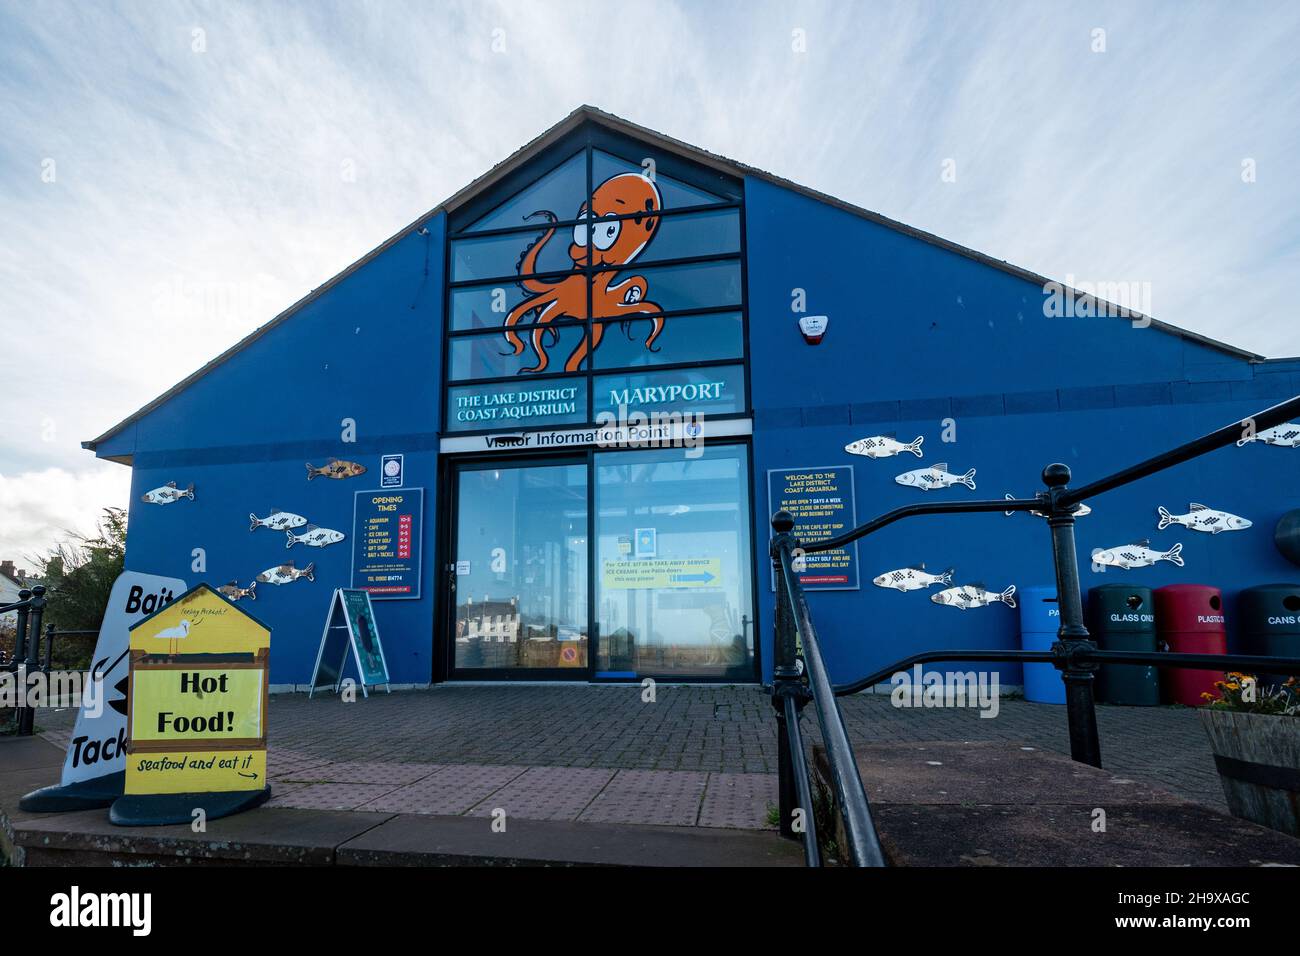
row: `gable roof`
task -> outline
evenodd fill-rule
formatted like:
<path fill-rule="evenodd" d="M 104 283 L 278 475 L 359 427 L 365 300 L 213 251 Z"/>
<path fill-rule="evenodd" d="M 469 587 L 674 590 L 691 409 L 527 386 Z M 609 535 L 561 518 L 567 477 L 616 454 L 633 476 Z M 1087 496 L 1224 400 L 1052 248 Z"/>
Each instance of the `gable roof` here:
<path fill-rule="evenodd" d="M 329 280 L 319 286 L 184 379 L 94 439 L 80 443 L 89 451 L 144 417 L 334 287 L 383 252 L 440 213 L 451 213 L 500 181 L 509 174 L 586 123 L 592 123 L 639 140 L 698 164 L 737 178 L 756 178 L 1041 286 L 1052 283 L 1073 294 L 1077 301 L 1105 302 L 1094 295 L 1085 294 L 1036 273 L 786 179 L 708 151 L 631 122 L 589 105 L 583 105 L 438 205 L 421 216 Z M 1263 356 L 1134 312 L 1131 316 L 1149 321 L 1151 327 L 1252 363 L 1266 361 Z M 108 459 L 129 464 L 129 457 Z"/>

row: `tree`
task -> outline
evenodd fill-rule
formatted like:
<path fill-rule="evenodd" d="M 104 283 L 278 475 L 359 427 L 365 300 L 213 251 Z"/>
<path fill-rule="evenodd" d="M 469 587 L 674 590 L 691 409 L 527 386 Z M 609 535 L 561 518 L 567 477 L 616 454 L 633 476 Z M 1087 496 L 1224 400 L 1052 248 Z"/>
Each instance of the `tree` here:
<path fill-rule="evenodd" d="M 94 536 L 82 536 L 75 542 L 59 543 L 46 556 L 36 559 L 49 597 L 43 621 L 53 624 L 57 630 L 98 630 L 107 607 L 112 585 L 123 570 L 127 527 L 127 511 L 121 508 L 108 507 L 99 521 Z"/>

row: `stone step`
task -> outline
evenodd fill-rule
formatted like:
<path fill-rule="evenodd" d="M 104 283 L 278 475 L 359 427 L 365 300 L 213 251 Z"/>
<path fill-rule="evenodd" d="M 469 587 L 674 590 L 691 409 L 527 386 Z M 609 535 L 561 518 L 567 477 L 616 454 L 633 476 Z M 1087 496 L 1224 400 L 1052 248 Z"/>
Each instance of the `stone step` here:
<path fill-rule="evenodd" d="M 1183 799 L 1149 783 L 1075 762 L 1066 756 L 1013 742 L 941 742 L 859 745 L 854 752 L 886 859 L 899 866 L 1209 866 L 1300 865 L 1300 840 Z M 819 784 L 831 793 L 825 750 L 816 745 L 813 757 Z M 1097 809 L 1105 812 L 1105 831 L 1096 829 Z"/>

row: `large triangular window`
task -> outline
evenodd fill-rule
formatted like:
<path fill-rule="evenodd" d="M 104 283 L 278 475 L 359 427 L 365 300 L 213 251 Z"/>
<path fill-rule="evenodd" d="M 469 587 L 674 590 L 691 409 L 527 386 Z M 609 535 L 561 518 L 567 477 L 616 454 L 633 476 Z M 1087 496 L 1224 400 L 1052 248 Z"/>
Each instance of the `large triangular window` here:
<path fill-rule="evenodd" d="M 472 198 L 452 216 L 448 261 L 446 369 L 449 389 L 445 427 L 448 431 L 471 432 L 587 423 L 622 395 L 650 396 L 644 411 L 682 409 L 681 395 L 695 396 L 693 410 L 724 418 L 747 412 L 741 183 L 640 143 L 602 141 L 601 133 L 586 133 L 581 149 L 562 145 L 503 177 L 499 192 Z"/>

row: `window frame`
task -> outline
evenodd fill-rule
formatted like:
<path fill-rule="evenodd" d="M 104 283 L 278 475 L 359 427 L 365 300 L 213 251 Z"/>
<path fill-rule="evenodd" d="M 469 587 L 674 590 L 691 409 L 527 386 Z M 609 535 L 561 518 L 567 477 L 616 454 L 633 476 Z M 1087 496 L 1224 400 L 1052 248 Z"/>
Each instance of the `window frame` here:
<path fill-rule="evenodd" d="M 501 433 L 501 423 L 490 428 L 450 429 L 451 407 L 448 399 L 451 389 L 466 386 L 562 378 L 586 378 L 586 420 L 564 425 L 517 425 L 505 429 L 513 433 L 580 428 L 594 424 L 595 378 L 619 374 L 642 375 L 663 371 L 740 365 L 742 378 L 741 411 L 710 417 L 716 420 L 749 419 L 752 413 L 750 363 L 746 217 L 742 182 L 726 177 L 723 190 L 708 178 L 722 174 L 696 170 L 684 160 L 664 153 L 665 163 L 656 155 L 656 172 L 724 198 L 720 202 L 687 206 L 658 213 L 660 220 L 710 211 L 736 210 L 740 239 L 735 252 L 632 263 L 619 270 L 646 273 L 676 266 L 734 261 L 740 266 L 740 301 L 709 306 L 672 309 L 637 315 L 638 320 L 663 315 L 666 329 L 675 321 L 689 322 L 691 316 L 725 312 L 739 312 L 742 326 L 741 355 L 725 359 L 597 368 L 590 352 L 583 368 L 575 372 L 559 371 L 455 380 L 451 379 L 451 340 L 464 336 L 502 334 L 502 327 L 452 329 L 452 296 L 457 290 L 519 283 L 520 275 L 451 281 L 456 240 L 541 232 L 536 223 L 477 230 L 467 228 L 574 158 L 579 151 L 585 152 L 588 204 L 593 190 L 593 152 L 597 149 L 637 166 L 638 162 L 628 156 L 643 144 L 589 128 L 581 138 L 580 150 L 556 147 L 559 162 L 540 164 L 526 180 L 512 183 L 507 176 L 496 188 L 509 190 L 509 194 L 495 203 L 490 195 L 466 213 L 467 223 L 458 229 L 449 229 L 444 251 L 443 329 L 440 434 L 460 437 Z M 589 245 L 587 263 L 572 270 L 535 273 L 535 277 L 545 279 L 581 274 L 588 277 L 610 270 L 607 266 L 592 266 Z M 584 327 L 589 338 L 592 319 L 563 319 L 547 324 L 557 329 Z M 543 226 L 561 232 L 590 219 L 567 219 Z M 589 316 L 592 311 L 590 282 L 587 293 Z M 609 218 L 635 218 L 635 212 Z"/>

